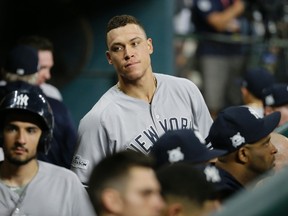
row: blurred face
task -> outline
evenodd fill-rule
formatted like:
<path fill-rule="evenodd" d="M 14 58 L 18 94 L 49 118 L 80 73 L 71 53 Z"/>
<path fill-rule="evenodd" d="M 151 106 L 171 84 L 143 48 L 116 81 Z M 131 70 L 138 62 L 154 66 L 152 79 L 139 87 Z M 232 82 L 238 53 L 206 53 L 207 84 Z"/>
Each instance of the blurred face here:
<path fill-rule="evenodd" d="M 164 207 L 164 203 L 160 195 L 160 187 L 153 170 L 148 168 L 142 167 L 135 167 L 130 169 L 130 175 L 128 179 L 127 185 L 123 192 L 121 196 L 122 200 L 122 211 L 119 215 L 128 216 L 156 216 L 161 214 L 161 211 Z"/>
<path fill-rule="evenodd" d="M 5 158 L 11 163 L 17 165 L 23 165 L 36 158 L 38 142 L 42 132 L 40 128 L 36 125 L 32 123 L 19 121 L 11 121 L 5 125 L 3 132 L 4 143 L 3 147 Z"/>
<path fill-rule="evenodd" d="M 272 133 L 271 136 L 271 141 L 278 151 L 276 155 L 275 156 L 275 168 L 274 166 L 275 171 L 279 171 L 280 170 L 284 167 L 288 165 L 288 138 L 281 134 L 276 133 Z"/>
<path fill-rule="evenodd" d="M 266 137 L 253 144 L 246 144 L 244 147 L 248 149 L 248 153 L 249 161 L 248 168 L 253 172 L 260 175 L 272 169 L 275 165 L 275 154 L 277 153 L 277 149 L 275 147 L 271 142 L 271 137 L 270 135 Z"/>
<path fill-rule="evenodd" d="M 111 30 L 107 35 L 107 42 L 108 50 L 106 54 L 109 64 L 113 64 L 114 67 L 117 72 L 120 79 L 124 79 L 132 81 L 139 79 L 148 71 L 152 73 L 150 56 L 153 52 L 152 39 L 147 39 L 146 35 L 142 28 L 137 25 L 133 24 L 128 24 L 128 25 Z"/>
<path fill-rule="evenodd" d="M 46 82 L 46 81 L 51 79 L 51 75 L 50 71 L 54 64 L 53 57 L 53 56 L 52 52 L 47 50 L 43 51 L 41 49 L 38 53 L 39 57 L 39 61 L 40 69 L 38 72 L 38 77 L 37 84 L 40 85 Z"/>

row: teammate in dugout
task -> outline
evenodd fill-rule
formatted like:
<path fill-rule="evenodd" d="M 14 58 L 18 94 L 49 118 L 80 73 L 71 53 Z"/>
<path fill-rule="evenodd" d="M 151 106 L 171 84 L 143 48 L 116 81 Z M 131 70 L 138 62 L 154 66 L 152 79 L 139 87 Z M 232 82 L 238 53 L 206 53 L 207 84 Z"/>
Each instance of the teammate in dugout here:
<path fill-rule="evenodd" d="M 203 137 L 208 135 L 212 120 L 202 95 L 196 85 L 187 79 L 157 73 L 153 73 L 150 56 L 153 52 L 152 38 L 148 38 L 143 27 L 135 17 L 128 15 L 120 15 L 112 18 L 109 22 L 107 28 L 106 41 L 108 49 L 106 55 L 108 62 L 113 65 L 117 73 L 118 79 L 118 83 L 109 89 L 86 115 L 81 119 L 78 130 L 79 142 L 72 163 L 72 169 L 79 177 L 83 184 L 87 183 L 90 174 L 94 165 L 106 156 L 125 149 L 132 149 L 143 153 L 148 154 L 152 146 L 159 138 L 163 134 L 169 130 L 182 129 L 190 129 L 199 131 Z"/>
<path fill-rule="evenodd" d="M 165 204 L 160 194 L 160 186 L 153 168 L 154 162 L 152 158 L 131 150 L 126 151 L 122 151 L 106 157 L 97 164 L 93 170 L 89 182 L 88 193 L 94 208 L 98 216 L 162 216 L 162 212 L 164 209 Z"/>
<path fill-rule="evenodd" d="M 38 152 L 47 152 L 51 142 L 53 132 L 53 114 L 49 104 L 44 95 L 31 91 L 21 91 L 23 90 L 10 93 L 3 99 L 0 105 L 0 120 L 1 136 L 5 159 L 0 164 L 0 216 L 31 215 L 52 216 L 89 216 L 95 215 L 93 208 L 86 191 L 76 175 L 71 171 L 65 168 L 37 160 L 36 156 Z"/>

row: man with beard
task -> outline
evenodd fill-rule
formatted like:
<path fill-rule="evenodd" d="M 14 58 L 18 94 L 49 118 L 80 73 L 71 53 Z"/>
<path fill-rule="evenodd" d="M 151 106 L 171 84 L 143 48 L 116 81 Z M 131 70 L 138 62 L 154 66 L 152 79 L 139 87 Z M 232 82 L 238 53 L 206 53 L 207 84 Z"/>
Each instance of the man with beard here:
<path fill-rule="evenodd" d="M 2 81 L 0 84 L 0 100 L 7 94 L 15 90 L 24 89 L 32 89 L 47 96 L 47 99 L 51 107 L 54 114 L 54 118 L 55 126 L 53 132 L 53 137 L 48 154 L 42 154 L 42 152 L 38 152 L 37 159 L 70 169 L 72 159 L 75 149 L 77 138 L 77 131 L 70 112 L 64 103 L 46 94 L 39 86 L 38 79 L 43 69 L 42 61 L 39 56 L 37 49 L 26 45 L 16 45 L 7 54 L 6 60 L 1 72 Z"/>
<path fill-rule="evenodd" d="M 52 111 L 48 102 L 45 96 L 37 92 L 20 90 L 22 91 L 14 91 L 4 97 L 0 105 L 0 118 L 1 140 L 0 145 L 2 145 L 4 153 L 4 161 L 0 163 L 0 215 L 6 216 L 15 215 L 40 215 L 44 216 L 57 215 L 69 215 L 80 216 L 95 215 L 94 213 L 86 191 L 75 174 L 70 170 L 37 160 L 37 152 L 47 152 L 51 143 L 54 120 Z"/>

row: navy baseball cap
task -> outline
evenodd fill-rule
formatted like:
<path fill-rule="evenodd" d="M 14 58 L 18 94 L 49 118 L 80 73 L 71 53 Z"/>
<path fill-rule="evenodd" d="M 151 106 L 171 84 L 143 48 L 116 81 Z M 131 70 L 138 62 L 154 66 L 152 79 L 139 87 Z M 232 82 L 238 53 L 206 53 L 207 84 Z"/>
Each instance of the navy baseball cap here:
<path fill-rule="evenodd" d="M 6 62 L 4 66 L 4 70 L 7 72 L 16 74 L 21 76 L 26 75 L 33 74 L 39 71 L 39 65 L 38 52 L 36 49 L 26 45 L 18 45 L 12 49 L 8 54 Z"/>
<path fill-rule="evenodd" d="M 275 112 L 262 118 L 258 115 L 256 111 L 251 108 L 244 106 L 231 106 L 219 112 L 210 129 L 208 137 L 206 139 L 207 142 L 210 142 L 213 148 L 222 149 L 226 150 L 230 153 L 235 151 L 241 147 L 246 144 L 252 144 L 267 136 L 277 127 L 280 120 L 280 112 Z"/>
<path fill-rule="evenodd" d="M 262 94 L 264 89 L 270 86 L 275 82 L 275 78 L 272 73 L 263 68 L 258 68 L 254 69 L 251 69 L 245 72 L 242 82 L 242 86 L 246 88 L 255 96 L 260 99 L 262 99 Z"/>
<path fill-rule="evenodd" d="M 215 166 L 215 164 L 209 163 L 208 164 L 204 164 L 196 165 L 194 167 L 204 174 L 206 178 L 206 181 L 211 183 L 212 184 L 214 189 L 214 193 L 210 194 L 212 199 L 216 199 L 222 202 L 237 192 L 243 189 L 243 185 L 238 182 L 233 176 L 223 169 Z"/>
<path fill-rule="evenodd" d="M 274 84 L 268 88 L 264 89 L 263 94 L 263 102 L 265 106 L 269 106 L 276 107 L 288 104 L 288 84 L 280 83 L 276 83 Z"/>
<path fill-rule="evenodd" d="M 189 129 L 184 129 L 182 130 L 172 130 L 167 132 L 158 139 L 155 143 L 151 149 L 150 155 L 154 157 L 156 161 L 156 168 L 166 164 L 170 164 L 178 162 L 188 162 L 194 164 L 206 162 L 219 156 L 223 155 L 228 152 L 224 150 L 216 150 L 218 149 L 209 150 L 205 144 L 205 140 L 201 136 L 199 132 L 194 132 Z"/>

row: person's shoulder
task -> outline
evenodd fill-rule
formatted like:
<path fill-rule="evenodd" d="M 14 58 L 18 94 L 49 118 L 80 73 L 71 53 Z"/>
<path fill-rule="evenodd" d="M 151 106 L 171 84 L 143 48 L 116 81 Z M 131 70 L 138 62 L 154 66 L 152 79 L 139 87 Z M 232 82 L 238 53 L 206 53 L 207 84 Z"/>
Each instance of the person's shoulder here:
<path fill-rule="evenodd" d="M 63 180 L 68 179 L 77 178 L 76 174 L 70 170 L 66 168 L 49 163 L 42 161 L 38 160 L 39 168 L 39 172 L 43 175 L 49 177 L 51 177 L 56 180 L 57 179 L 61 179 Z"/>
<path fill-rule="evenodd" d="M 45 95 L 50 106 L 53 112 L 54 116 L 61 116 L 62 119 L 63 115 L 65 116 L 69 115 L 69 111 L 70 112 L 67 106 L 61 101 L 57 99 L 51 97 L 45 94 Z"/>
<path fill-rule="evenodd" d="M 165 86 L 170 88 L 168 89 L 179 90 L 188 89 L 189 91 L 193 90 L 198 89 L 198 88 L 195 83 L 187 78 L 170 75 L 166 74 L 154 73 L 159 84 L 160 85 Z"/>
<path fill-rule="evenodd" d="M 174 75 L 159 73 L 154 73 L 155 76 L 157 80 L 162 81 L 162 80 L 165 81 L 173 83 L 176 82 L 176 84 L 181 84 L 186 83 L 190 85 L 193 84 L 194 86 L 194 83 L 190 80 L 186 78 L 182 77 L 179 77 Z"/>
<path fill-rule="evenodd" d="M 106 115 L 110 115 L 116 112 L 117 106 L 115 106 L 118 102 L 120 100 L 119 93 L 117 93 L 117 91 L 114 86 L 113 86 L 103 94 L 100 98 L 84 116 L 81 120 L 81 122 L 84 121 L 88 121 L 92 120 L 93 121 L 96 119 L 104 119 L 108 116 Z"/>
<path fill-rule="evenodd" d="M 40 85 L 41 88 L 46 95 L 57 100 L 61 101 L 63 100 L 62 95 L 58 89 L 54 86 L 48 83 L 44 83 Z"/>
<path fill-rule="evenodd" d="M 218 166 L 216 166 L 218 170 L 222 180 L 219 185 L 220 186 L 224 186 L 231 189 L 231 190 L 235 190 L 235 191 L 239 190 L 244 187 L 243 186 L 240 182 L 237 181 L 233 174 L 228 172 L 224 169 Z"/>

